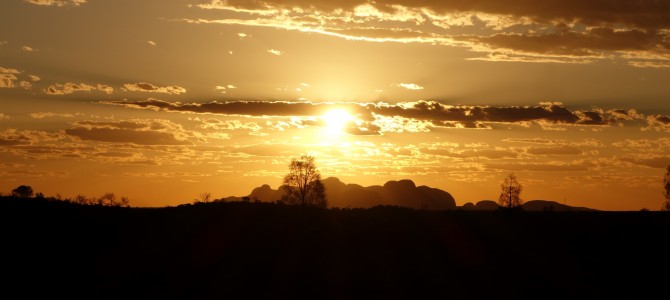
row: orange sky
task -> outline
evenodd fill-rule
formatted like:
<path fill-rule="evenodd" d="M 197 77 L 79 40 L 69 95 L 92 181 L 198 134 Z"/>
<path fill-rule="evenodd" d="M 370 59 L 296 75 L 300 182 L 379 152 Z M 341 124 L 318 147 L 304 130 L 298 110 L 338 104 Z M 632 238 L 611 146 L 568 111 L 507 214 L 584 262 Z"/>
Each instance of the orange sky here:
<path fill-rule="evenodd" d="M 277 188 L 291 158 L 307 153 L 315 155 L 323 177 L 336 176 L 346 183 L 373 185 L 405 178 L 450 192 L 459 204 L 497 198 L 503 177 L 513 171 L 525 188 L 521 195 L 524 200 L 543 199 L 606 210 L 659 209 L 663 200 L 661 179 L 670 161 L 670 88 L 670 4 L 656 1 L 492 1 L 409 1 L 397 0 L 297 1 L 293 0 L 241 1 L 12 0 L 0 3 L 0 92 L 0 189 L 4 194 L 24 183 L 47 195 L 98 196 L 110 191 L 130 198 L 132 206 L 165 206 L 190 202 L 206 191 L 217 197 L 247 195 L 253 188 L 267 183 Z"/>

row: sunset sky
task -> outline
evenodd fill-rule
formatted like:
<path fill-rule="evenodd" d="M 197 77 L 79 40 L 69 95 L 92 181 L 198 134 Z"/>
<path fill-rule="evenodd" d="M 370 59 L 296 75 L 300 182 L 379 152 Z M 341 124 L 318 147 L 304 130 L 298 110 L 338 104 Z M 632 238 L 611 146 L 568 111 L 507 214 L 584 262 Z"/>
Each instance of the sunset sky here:
<path fill-rule="evenodd" d="M 264 183 L 277 189 L 291 159 L 307 152 L 315 156 L 321 175 L 367 186 L 403 179 L 451 192 L 458 205 L 488 199 L 497 200 L 503 178 L 513 171 L 524 186 L 522 200 L 542 199 L 605 210 L 659 210 L 663 201 L 661 179 L 670 160 L 670 1 L 618 0 L 567 1 L 499 0 L 325 0 L 245 0 L 217 1 L 192 0 L 8 0 L 0 2 L 0 167 L 0 190 L 5 194 L 23 183 L 48 196 L 99 196 L 109 191 L 129 198 L 132 206 L 165 206 L 191 202 L 205 191 L 216 197 L 243 196 Z"/>

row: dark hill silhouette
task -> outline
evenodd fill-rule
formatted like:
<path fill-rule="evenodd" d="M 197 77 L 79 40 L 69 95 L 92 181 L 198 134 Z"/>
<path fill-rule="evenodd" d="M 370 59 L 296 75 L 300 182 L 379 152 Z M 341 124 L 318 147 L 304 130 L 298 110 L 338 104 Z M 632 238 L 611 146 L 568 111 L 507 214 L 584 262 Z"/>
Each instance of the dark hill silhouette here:
<path fill-rule="evenodd" d="M 583 207 L 575 207 L 558 203 L 559 202 L 544 200 L 531 200 L 526 202 L 522 205 L 524 210 L 531 211 L 596 211 L 596 209 L 589 208 Z"/>
<path fill-rule="evenodd" d="M 418 209 L 443 210 L 455 208 L 456 204 L 454 198 L 447 192 L 440 189 L 423 186 L 416 186 L 413 181 L 406 179 L 395 181 L 390 181 L 381 186 L 377 185 L 365 187 L 357 184 L 346 184 L 334 177 L 331 177 L 321 180 L 326 189 L 325 193 L 330 207 L 353 207 L 368 208 L 380 205 L 390 205 L 408 207 Z M 273 202 L 281 199 L 283 192 L 283 185 L 276 190 L 272 189 L 269 185 L 266 184 L 252 190 L 248 197 L 251 199 L 257 199 L 262 202 Z M 242 199 L 242 197 L 229 197 L 224 199 L 229 201 Z"/>
<path fill-rule="evenodd" d="M 670 214 L 663 212 L 570 211 L 565 213 L 485 211 L 448 210 L 444 211 L 425 211 L 393 206 L 377 206 L 367 209 L 322 209 L 253 201 L 204 203 L 162 208 L 137 208 L 84 205 L 54 200 L 0 196 L 0 226 L 3 230 L 1 254 L 3 277 L 0 298 L 44 299 L 225 299 L 229 298 L 326 299 L 616 299 L 654 299 L 666 292 L 668 280 L 657 271 L 670 269 L 664 237 L 670 230 Z M 385 187 L 379 185 L 372 190 L 331 180 L 339 194 L 358 189 L 373 193 Z M 390 183 L 404 192 L 413 190 L 410 181 Z M 271 190 L 262 186 L 258 193 Z"/>
<path fill-rule="evenodd" d="M 559 202 L 544 200 L 530 200 L 522 203 L 522 209 L 526 211 L 598 211 L 595 209 L 583 207 L 574 207 L 558 203 Z M 501 207 L 495 201 L 491 200 L 483 200 L 474 204 L 470 202 L 467 203 L 462 206 L 461 209 L 466 210 L 471 210 L 490 211 L 497 210 Z"/>

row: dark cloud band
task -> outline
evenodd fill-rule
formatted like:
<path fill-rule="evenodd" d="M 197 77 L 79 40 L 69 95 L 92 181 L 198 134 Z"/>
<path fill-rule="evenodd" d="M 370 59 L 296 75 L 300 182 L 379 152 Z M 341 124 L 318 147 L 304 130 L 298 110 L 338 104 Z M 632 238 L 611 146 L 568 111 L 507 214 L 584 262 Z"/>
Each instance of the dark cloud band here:
<path fill-rule="evenodd" d="M 344 109 L 357 118 L 363 126 L 349 129 L 350 133 L 367 134 L 376 134 L 380 129 L 379 124 L 372 123 L 380 117 L 397 117 L 428 122 L 435 127 L 490 128 L 486 123 L 511 123 L 534 122 L 569 125 L 608 125 L 614 122 L 632 118 L 631 115 L 639 115 L 633 110 L 613 110 L 606 112 L 601 110 L 585 111 L 573 111 L 557 103 L 543 103 L 536 106 L 507 106 L 503 107 L 489 106 L 457 106 L 447 105 L 434 101 L 421 101 L 406 103 L 391 104 L 383 103 L 322 103 L 300 102 L 270 101 L 240 101 L 197 103 L 186 103 L 170 102 L 154 99 L 135 101 L 110 101 L 105 103 L 124 106 L 129 108 L 150 109 L 174 112 L 246 116 L 253 117 L 271 116 L 276 117 L 318 117 L 333 109 Z"/>

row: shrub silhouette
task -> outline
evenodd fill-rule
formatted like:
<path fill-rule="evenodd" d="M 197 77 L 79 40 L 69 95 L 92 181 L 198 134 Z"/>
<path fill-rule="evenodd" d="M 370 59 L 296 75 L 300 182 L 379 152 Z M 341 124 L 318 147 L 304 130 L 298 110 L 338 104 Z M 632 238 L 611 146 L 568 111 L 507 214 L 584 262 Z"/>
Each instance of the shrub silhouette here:
<path fill-rule="evenodd" d="M 124 207 L 128 207 L 129 206 L 129 202 L 128 198 L 124 197 L 117 199 L 116 195 L 113 193 L 105 193 L 103 196 L 97 199 L 97 205 L 106 206 Z"/>
<path fill-rule="evenodd" d="M 32 198 L 33 196 L 33 190 L 30 186 L 22 185 L 12 190 L 12 196 L 14 196 L 20 198 Z"/>

